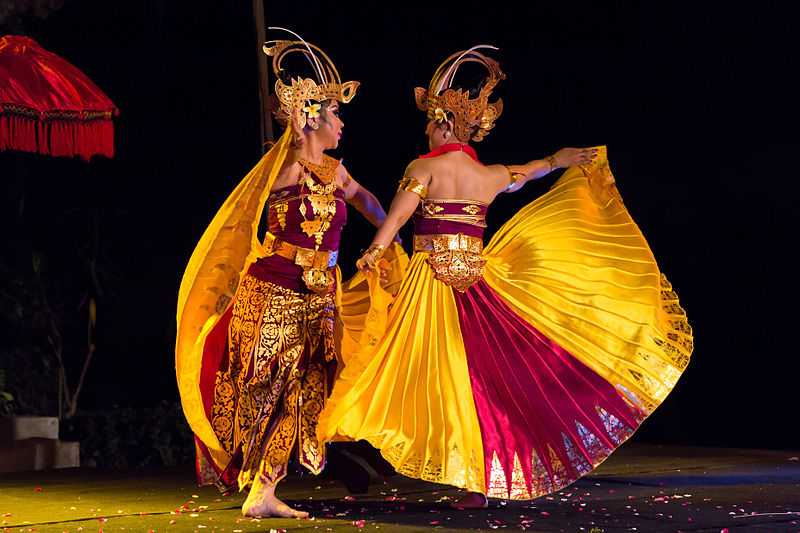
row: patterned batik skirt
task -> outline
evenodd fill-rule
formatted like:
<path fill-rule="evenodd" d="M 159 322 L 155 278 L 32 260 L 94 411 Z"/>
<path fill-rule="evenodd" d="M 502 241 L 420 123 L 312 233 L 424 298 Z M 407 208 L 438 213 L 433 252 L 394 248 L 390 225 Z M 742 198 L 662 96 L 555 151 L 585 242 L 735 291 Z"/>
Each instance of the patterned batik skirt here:
<path fill-rule="evenodd" d="M 328 395 L 336 368 L 336 352 L 334 336 L 335 293 L 320 294 L 299 292 L 256 277 L 252 272 L 245 275 L 237 291 L 228 328 L 227 356 L 217 372 L 211 418 L 215 434 L 233 459 L 219 480 L 232 482 L 237 477 L 239 490 L 249 486 L 258 474 L 267 482 L 276 482 L 286 475 L 289 459 L 294 451 L 299 463 L 316 475 L 323 469 L 325 460 L 324 445 L 320 445 L 316 437 L 317 420 Z"/>

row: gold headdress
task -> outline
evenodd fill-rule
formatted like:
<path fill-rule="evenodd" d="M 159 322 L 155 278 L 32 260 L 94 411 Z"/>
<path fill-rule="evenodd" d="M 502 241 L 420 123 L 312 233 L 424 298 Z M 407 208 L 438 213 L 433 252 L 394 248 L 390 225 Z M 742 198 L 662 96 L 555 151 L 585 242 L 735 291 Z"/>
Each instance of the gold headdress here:
<path fill-rule="evenodd" d="M 299 111 L 300 127 L 304 127 L 308 118 L 318 117 L 321 102 L 328 100 L 336 100 L 342 103 L 350 103 L 361 83 L 356 81 L 342 82 L 338 72 L 332 61 L 320 48 L 303 40 L 299 35 L 283 28 L 272 27 L 270 28 L 286 31 L 298 37 L 298 41 L 280 40 L 268 41 L 263 46 L 263 51 L 272 58 L 272 68 L 277 79 L 275 83 L 275 94 L 278 104 L 275 114 L 278 119 L 284 121 Z M 312 66 L 316 79 L 296 77 L 291 78 L 289 86 L 281 80 L 282 60 L 292 52 L 302 53 Z"/>
<path fill-rule="evenodd" d="M 495 86 L 506 77 L 497 62 L 476 50 L 483 48 L 497 49 L 488 45 L 479 45 L 467 50 L 454 53 L 443 62 L 435 72 L 428 89 L 419 87 L 415 89 L 415 97 L 418 108 L 427 112 L 428 119 L 440 122 L 453 118 L 455 135 L 461 140 L 479 142 L 487 135 L 502 112 L 503 106 L 501 98 L 490 104 L 489 97 Z M 469 62 L 479 63 L 487 69 L 488 75 L 485 79 L 477 97 L 471 98 L 468 90 L 450 88 L 459 66 Z"/>

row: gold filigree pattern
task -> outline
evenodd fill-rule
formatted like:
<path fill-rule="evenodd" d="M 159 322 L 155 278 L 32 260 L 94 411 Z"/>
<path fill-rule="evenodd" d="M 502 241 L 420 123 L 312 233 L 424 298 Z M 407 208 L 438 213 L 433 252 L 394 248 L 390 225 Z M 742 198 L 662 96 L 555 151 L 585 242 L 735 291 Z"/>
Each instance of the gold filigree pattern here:
<path fill-rule="evenodd" d="M 417 235 L 414 239 L 414 247 L 416 252 L 428 252 L 429 256 L 426 260 L 434 272 L 434 277 L 440 281 L 457 290 L 463 292 L 482 278 L 483 270 L 486 260 L 481 256 L 483 244 L 481 239 L 461 234 L 441 234 L 437 235 Z"/>
<path fill-rule="evenodd" d="M 241 450 L 240 488 L 249 485 L 258 473 L 274 482 L 285 475 L 287 461 L 296 441 L 300 462 L 315 474 L 324 466 L 324 451 L 315 438 L 317 420 L 328 394 L 327 367 L 337 361 L 334 334 L 334 294 L 302 294 L 246 275 L 236 296 L 229 331 L 228 367 L 218 373 L 212 410 L 212 425 L 225 449 L 232 455 Z"/>
<path fill-rule="evenodd" d="M 481 209 L 478 205 L 474 204 L 469 204 L 463 207 L 462 206 L 462 211 L 469 214 L 470 215 L 474 216 L 481 211 Z"/>
<path fill-rule="evenodd" d="M 305 202 L 300 202 L 299 210 L 304 220 L 300 225 L 303 232 L 310 237 L 315 238 L 316 250 L 321 245 L 325 234 L 330 227 L 331 222 L 337 211 L 337 200 L 334 194 L 337 188 L 335 176 L 339 161 L 324 154 L 322 164 L 315 164 L 303 159 L 297 161 L 305 170 L 300 179 L 301 191 L 306 187 L 311 193 L 305 196 L 311 207 L 314 218 L 310 220 L 306 217 L 307 209 Z M 316 176 L 323 183 L 316 183 L 311 174 Z"/>
<path fill-rule="evenodd" d="M 299 425 L 302 433 L 300 455 L 300 463 L 315 474 L 320 474 L 324 465 L 324 445 L 320 445 L 316 435 L 317 422 L 328 394 L 328 390 L 324 367 L 320 364 L 309 365 L 304 377 L 302 403 L 300 410 L 301 419 Z"/>
<path fill-rule="evenodd" d="M 625 441 L 634 431 L 600 406 L 596 406 L 596 410 L 605 428 L 607 434 L 615 445 L 618 445 Z"/>
<path fill-rule="evenodd" d="M 380 450 L 382 455 L 394 468 L 399 474 L 414 478 L 437 483 L 444 483 L 461 487 L 476 486 L 479 480 L 483 480 L 482 472 L 483 466 L 472 450 L 465 453 L 454 445 L 450 450 L 447 458 L 434 459 L 429 457 L 423 468 L 423 459 L 414 453 L 405 454 L 405 447 L 403 441 L 391 446 L 385 446 L 382 437 L 367 439 L 372 445 Z"/>
<path fill-rule="evenodd" d="M 342 82 L 336 67 L 328 56 L 314 44 L 301 41 L 278 40 L 265 43 L 263 47 L 264 53 L 273 58 L 272 67 L 276 77 L 275 88 L 275 96 L 280 106 L 274 112 L 279 120 L 286 121 L 293 116 L 298 116 L 300 129 L 306 126 L 307 120 L 314 114 L 307 111 L 319 108 L 313 103 L 329 100 L 337 100 L 345 104 L 352 100 L 360 84 L 355 81 Z M 282 60 L 291 53 L 298 53 L 305 56 L 320 69 L 315 73 L 318 78 L 316 81 L 309 78 L 292 78 L 288 86 L 281 80 Z"/>
<path fill-rule="evenodd" d="M 585 449 L 591 458 L 592 465 L 596 466 L 606 458 L 611 452 L 611 451 L 603 445 L 599 438 L 590 431 L 583 425 L 579 421 L 575 421 L 577 429 L 584 451 Z"/>
<path fill-rule="evenodd" d="M 506 473 L 496 452 L 493 452 L 487 491 L 487 496 L 489 497 L 507 499 L 509 495 Z"/>
<path fill-rule="evenodd" d="M 562 439 L 570 464 L 577 472 L 580 477 L 591 471 L 592 466 L 573 443 L 572 439 L 562 432 Z"/>
<path fill-rule="evenodd" d="M 446 252 L 432 253 L 426 260 L 431 267 L 435 278 L 460 292 L 464 292 L 470 287 L 481 279 L 483 275 L 483 269 L 486 262 L 481 256 L 467 252 L 455 251 L 444 251 Z"/>
<path fill-rule="evenodd" d="M 480 203 L 472 201 L 449 200 L 424 200 L 420 206 L 418 212 L 425 218 L 462 223 L 468 224 L 483 228 L 487 227 L 486 222 L 486 214 L 481 212 L 482 208 Z M 461 210 L 464 214 L 456 213 L 442 213 L 446 209 L 439 204 L 442 203 L 450 204 L 465 203 Z"/>
<path fill-rule="evenodd" d="M 502 99 L 490 103 L 489 98 L 496 85 L 506 77 L 497 62 L 474 49 L 466 51 L 455 52 L 443 62 L 436 71 L 427 89 L 420 87 L 415 88 L 415 99 L 419 109 L 426 112 L 429 120 L 439 120 L 452 118 L 454 131 L 459 140 L 479 142 L 490 132 L 503 109 Z M 460 65 L 467 62 L 479 63 L 487 69 L 487 76 L 481 84 L 478 96 L 471 99 L 468 90 L 449 88 Z"/>
<path fill-rule="evenodd" d="M 534 450 L 532 453 L 532 478 L 531 483 L 533 492 L 532 496 L 535 497 L 543 495 L 552 492 L 556 489 L 551 478 L 538 453 Z"/>
<path fill-rule="evenodd" d="M 662 310 L 669 315 L 669 323 L 672 329 L 666 333 L 666 339 L 654 338 L 654 342 L 660 347 L 665 355 L 679 371 L 678 376 L 688 365 L 693 348 L 693 333 L 686 317 L 686 313 L 680 305 L 678 297 L 671 284 L 662 272 L 660 281 L 661 289 L 660 297 Z"/>
<path fill-rule="evenodd" d="M 335 191 L 335 183 L 336 171 L 340 163 L 340 161 L 323 153 L 323 158 L 321 163 L 317 164 L 302 158 L 298 160 L 298 163 L 309 172 L 314 174 L 321 180 L 324 185 L 328 186 L 333 183 L 333 188 L 327 187 L 323 190 L 325 194 Z M 312 182 L 308 187 L 319 194 L 324 194 L 320 187 Z"/>
<path fill-rule="evenodd" d="M 513 461 L 514 461 L 513 466 L 509 496 L 512 499 L 530 499 L 530 493 L 526 482 L 524 472 L 519 457 L 515 451 Z"/>
<path fill-rule="evenodd" d="M 277 219 L 279 223 L 281 230 L 286 230 L 286 218 L 288 210 L 288 202 L 281 202 L 274 204 L 273 209 L 275 210 Z"/>
<path fill-rule="evenodd" d="M 435 217 L 439 212 L 445 211 L 443 207 L 435 203 L 431 202 L 423 202 L 422 207 L 423 212 L 430 218 Z"/>

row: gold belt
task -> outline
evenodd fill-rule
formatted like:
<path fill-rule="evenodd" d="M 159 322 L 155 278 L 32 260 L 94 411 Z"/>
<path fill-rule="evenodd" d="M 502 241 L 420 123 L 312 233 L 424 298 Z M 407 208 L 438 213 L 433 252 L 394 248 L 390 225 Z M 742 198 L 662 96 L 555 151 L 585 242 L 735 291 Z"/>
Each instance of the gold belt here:
<path fill-rule="evenodd" d="M 335 267 L 338 259 L 338 250 L 330 251 L 321 251 L 302 247 L 289 243 L 278 238 L 275 238 L 271 247 L 271 252 L 292 261 L 297 265 L 307 269 L 329 269 Z"/>
<path fill-rule="evenodd" d="M 458 251 L 467 252 L 475 254 L 481 254 L 483 250 L 483 239 L 459 233 L 457 234 L 440 234 L 418 235 L 414 235 L 414 252 L 422 252 L 437 253 L 447 251 Z"/>

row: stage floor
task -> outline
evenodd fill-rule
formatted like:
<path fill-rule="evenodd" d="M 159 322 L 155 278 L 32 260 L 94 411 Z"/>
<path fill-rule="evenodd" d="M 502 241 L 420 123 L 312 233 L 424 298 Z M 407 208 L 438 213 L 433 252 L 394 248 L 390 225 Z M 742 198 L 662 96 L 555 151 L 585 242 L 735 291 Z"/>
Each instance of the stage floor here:
<path fill-rule="evenodd" d="M 0 523 L 5 531 L 70 532 L 222 531 L 231 533 L 283 531 L 377 531 L 381 532 L 513 530 L 601 533 L 622 531 L 655 532 L 665 531 L 708 532 L 765 531 L 800 531 L 800 452 L 654 446 L 630 444 L 623 447 L 591 475 L 560 492 L 531 502 L 492 501 L 488 510 L 463 512 L 449 509 L 447 505 L 461 494 L 458 490 L 395 476 L 385 484 L 372 486 L 369 494 L 350 497 L 340 483 L 308 476 L 287 479 L 280 487 L 279 496 L 312 514 L 313 520 L 247 519 L 240 516 L 240 508 L 244 495 L 222 496 L 213 488 L 196 488 L 192 474 L 186 469 L 121 473 L 79 469 L 0 476 Z"/>

